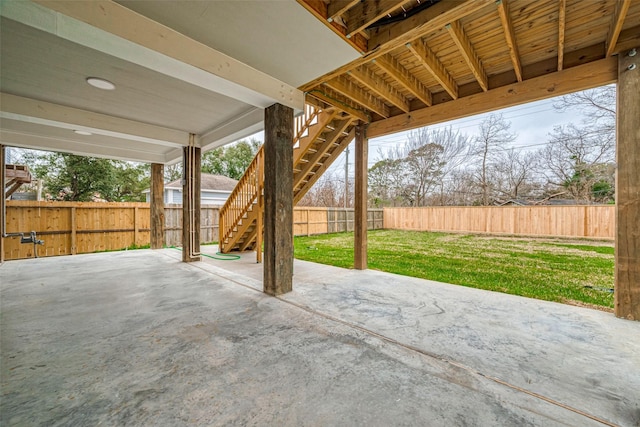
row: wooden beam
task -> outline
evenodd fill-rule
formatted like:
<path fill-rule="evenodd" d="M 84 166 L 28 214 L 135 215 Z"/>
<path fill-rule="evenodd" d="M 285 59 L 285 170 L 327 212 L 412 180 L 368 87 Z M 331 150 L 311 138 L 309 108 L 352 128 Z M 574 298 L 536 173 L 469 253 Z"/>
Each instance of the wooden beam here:
<path fill-rule="evenodd" d="M 517 79 L 520 83 L 522 80 L 522 66 L 520 60 L 519 53 L 514 30 L 507 2 L 507 0 L 497 0 L 496 4 L 505 35 L 506 42 L 508 46 L 510 55 L 516 76 Z"/>
<path fill-rule="evenodd" d="M 171 147 L 181 147 L 186 145 L 188 140 L 188 132 L 181 131 L 164 127 L 75 108 L 5 93 L 0 93 L 0 107 L 6 118 L 33 123 L 52 126 L 72 130 L 85 130 L 96 134 Z"/>
<path fill-rule="evenodd" d="M 613 52 L 615 54 L 625 53 L 631 49 L 635 47 L 640 46 L 640 25 L 635 27 L 626 29 L 621 32 L 616 45 Z"/>
<path fill-rule="evenodd" d="M 374 112 L 386 118 L 390 116 L 389 108 L 379 99 L 364 90 L 343 76 L 341 76 L 327 82 L 326 85 L 341 94 L 349 98 L 366 109 Z"/>
<path fill-rule="evenodd" d="M 366 110 L 354 105 L 350 105 L 351 101 L 334 91 L 326 85 L 320 87 L 307 92 L 308 96 L 319 100 L 326 103 L 359 119 L 366 122 L 371 122 L 371 117 Z"/>
<path fill-rule="evenodd" d="M 151 249 L 162 249 L 164 246 L 164 238 L 165 234 L 164 227 L 165 222 L 164 203 L 164 164 L 151 163 L 151 179 L 150 202 L 150 243 Z"/>
<path fill-rule="evenodd" d="M 265 109 L 265 124 L 264 163 L 270 167 L 265 167 L 264 196 L 264 292 L 271 295 L 279 295 L 292 291 L 293 261 L 293 110 L 280 104 L 275 104 Z"/>
<path fill-rule="evenodd" d="M 349 75 L 356 80 L 389 103 L 394 105 L 406 113 L 410 111 L 409 103 L 406 98 L 390 85 L 377 75 L 365 65 L 363 65 L 349 72 Z"/>
<path fill-rule="evenodd" d="M 637 177 L 640 169 L 640 100 L 640 60 L 638 55 L 631 57 L 622 53 L 618 57 L 617 135 L 616 211 L 615 281 L 614 292 L 614 311 L 616 316 L 626 319 L 640 321 L 640 233 L 638 227 L 640 223 L 640 182 Z M 636 50 L 640 50 L 639 44 Z"/>
<path fill-rule="evenodd" d="M 558 31 L 558 65 L 557 70 L 560 71 L 563 69 L 564 61 L 565 28 L 566 14 L 566 0 L 559 0 L 559 9 L 558 13 L 559 17 L 558 19 L 559 23 Z"/>
<path fill-rule="evenodd" d="M 387 54 L 371 61 L 374 63 L 386 73 L 400 84 L 426 105 L 429 106 L 433 103 L 431 92 L 414 76 L 392 56 Z"/>
<path fill-rule="evenodd" d="M 328 4 L 327 9 L 327 18 L 328 22 L 332 22 L 336 17 L 340 16 L 357 4 L 362 0 L 334 0 Z"/>
<path fill-rule="evenodd" d="M 407 43 L 406 46 L 420 62 L 435 78 L 447 93 L 454 99 L 458 99 L 458 87 L 453 79 L 444 66 L 426 44 L 419 39 L 411 43 Z"/>
<path fill-rule="evenodd" d="M 355 128 L 355 175 L 354 238 L 354 269 L 361 270 L 367 269 L 367 241 L 368 219 L 367 207 L 368 203 L 367 174 L 368 168 L 368 141 L 365 134 L 365 126 L 359 123 Z"/>
<path fill-rule="evenodd" d="M 611 56 L 614 52 L 619 36 L 623 26 L 626 15 L 631 4 L 631 0 L 616 0 L 614 13 L 612 17 L 606 44 L 607 47 L 606 56 Z"/>
<path fill-rule="evenodd" d="M 295 88 L 240 61 L 113 1 L 103 0 L 85 1 L 61 0 L 56 1 L 36 0 L 32 6 L 30 2 L 16 2 L 10 6 L 21 19 L 28 20 L 27 24 L 85 46 L 203 88 L 263 109 L 277 101 L 299 110 L 304 109 L 304 94 Z M 74 21 L 80 21 L 90 25 L 79 25 Z M 176 60 L 167 62 L 167 57 Z"/>
<path fill-rule="evenodd" d="M 471 70 L 484 92 L 488 91 L 488 77 L 476 52 L 466 34 L 460 21 L 455 21 L 445 26 L 452 38 L 463 58 Z"/>
<path fill-rule="evenodd" d="M 182 258 L 183 262 L 192 262 L 201 260 L 200 251 L 200 242 L 201 184 L 201 149 L 192 145 L 183 148 L 183 200 Z M 195 140 L 195 135 L 191 134 L 190 138 L 191 144 Z"/>
<path fill-rule="evenodd" d="M 331 72 L 317 78 L 300 87 L 302 91 L 307 91 L 350 70 L 388 53 L 433 31 L 437 31 L 453 20 L 460 19 L 489 5 L 493 4 L 495 0 L 467 0 L 463 1 L 451 0 L 442 1 L 403 21 L 376 29 L 369 42 L 371 50 L 358 59 Z"/>
<path fill-rule="evenodd" d="M 596 61 L 549 74 L 493 89 L 451 101 L 403 114 L 384 120 L 372 122 L 367 129 L 368 138 L 372 138 L 448 121 L 553 97 L 617 82 L 617 61 L 613 57 Z"/>
<path fill-rule="evenodd" d="M 354 34 L 358 33 L 364 30 L 370 25 L 389 14 L 399 9 L 408 0 L 380 0 L 374 1 L 368 0 L 357 3 L 355 7 L 349 11 L 349 18 L 347 21 L 347 37 L 349 38 Z"/>

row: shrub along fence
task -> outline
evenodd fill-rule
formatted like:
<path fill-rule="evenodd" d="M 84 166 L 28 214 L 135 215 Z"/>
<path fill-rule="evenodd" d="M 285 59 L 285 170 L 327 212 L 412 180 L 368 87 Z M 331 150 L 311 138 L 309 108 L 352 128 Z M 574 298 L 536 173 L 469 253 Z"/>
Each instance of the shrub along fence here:
<path fill-rule="evenodd" d="M 36 231 L 38 239 L 44 240 L 44 245 L 37 246 L 38 256 L 52 256 L 67 255 L 124 249 L 129 247 L 150 245 L 150 207 L 148 203 L 108 203 L 7 201 L 7 233 L 28 233 Z M 353 209 L 296 207 L 294 213 L 294 235 L 306 235 L 353 230 L 354 216 Z M 182 231 L 182 205 L 169 204 L 165 206 L 165 245 L 170 246 L 180 246 Z M 201 239 L 203 243 L 215 242 L 218 238 L 218 206 L 203 205 L 201 209 Z M 19 237 L 4 237 L 6 260 L 34 257 L 34 244 L 21 244 Z M 383 209 L 369 211 L 369 229 L 383 228 Z"/>
<path fill-rule="evenodd" d="M 535 236 L 569 237 L 615 239 L 615 205 L 586 206 L 523 206 L 489 207 L 431 207 L 409 208 L 384 208 L 384 227 L 389 229 L 497 234 Z"/>

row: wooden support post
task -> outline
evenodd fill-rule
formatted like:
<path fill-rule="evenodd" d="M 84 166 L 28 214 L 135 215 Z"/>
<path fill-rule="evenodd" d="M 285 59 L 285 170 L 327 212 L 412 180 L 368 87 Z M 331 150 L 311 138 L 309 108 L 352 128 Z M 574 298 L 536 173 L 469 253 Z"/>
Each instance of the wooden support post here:
<path fill-rule="evenodd" d="M 5 249 L 4 242 L 4 237 L 3 237 L 6 233 L 6 219 L 5 215 L 6 211 L 5 184 L 5 146 L 0 144 L 0 186 L 2 189 L 3 194 L 0 200 L 0 264 L 4 262 L 4 253 Z"/>
<path fill-rule="evenodd" d="M 638 173 L 640 166 L 640 55 L 630 56 L 626 52 L 619 53 L 618 64 L 617 110 L 617 164 L 616 187 L 616 226 L 614 311 L 617 317 L 640 321 L 640 182 Z M 640 52 L 640 45 L 635 49 Z"/>
<path fill-rule="evenodd" d="M 136 206 L 134 209 L 133 221 L 134 225 L 134 232 L 133 245 L 136 246 L 138 245 L 139 237 L 139 208 Z"/>
<path fill-rule="evenodd" d="M 201 196 L 200 192 L 201 186 L 201 149 L 192 145 L 196 135 L 190 134 L 190 146 L 184 147 L 183 154 L 183 218 L 182 243 L 182 258 L 183 262 L 201 261 L 200 250 L 200 232 Z"/>
<path fill-rule="evenodd" d="M 355 202 L 354 245 L 354 269 L 363 270 L 367 269 L 367 231 L 368 227 L 367 216 L 368 186 L 367 188 L 368 152 L 368 141 L 366 137 L 364 125 L 361 123 L 355 127 Z"/>
<path fill-rule="evenodd" d="M 293 110 L 280 104 L 275 104 L 265 109 L 265 135 L 264 152 L 265 158 L 264 205 L 264 292 L 271 295 L 278 295 L 292 291 L 293 261 Z"/>
<path fill-rule="evenodd" d="M 164 204 L 164 164 L 151 163 L 151 180 L 150 203 L 150 243 L 151 249 L 160 249 L 164 247 L 165 234 L 164 225 L 165 221 Z"/>

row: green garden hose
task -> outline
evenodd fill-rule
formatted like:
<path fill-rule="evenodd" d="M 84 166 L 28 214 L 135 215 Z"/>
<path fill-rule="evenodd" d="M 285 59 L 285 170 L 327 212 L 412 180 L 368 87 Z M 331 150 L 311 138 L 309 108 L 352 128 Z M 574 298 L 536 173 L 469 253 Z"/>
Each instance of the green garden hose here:
<path fill-rule="evenodd" d="M 225 254 L 220 252 L 216 252 L 215 256 L 202 253 L 199 255 L 207 257 L 212 259 L 229 261 L 232 260 L 237 260 L 241 258 L 241 255 Z M 170 246 L 170 248 L 176 249 L 182 252 L 182 248 L 174 246 Z"/>

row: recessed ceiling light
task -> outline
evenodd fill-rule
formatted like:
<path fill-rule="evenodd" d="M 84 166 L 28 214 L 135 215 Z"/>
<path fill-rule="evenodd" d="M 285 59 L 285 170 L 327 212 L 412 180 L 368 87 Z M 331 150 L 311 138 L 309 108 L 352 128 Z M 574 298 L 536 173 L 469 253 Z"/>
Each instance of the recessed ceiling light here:
<path fill-rule="evenodd" d="M 88 77 L 87 79 L 86 77 L 86 82 L 90 85 L 99 89 L 106 90 L 113 90 L 115 89 L 115 85 L 109 81 L 100 78 L 94 77 Z"/>
<path fill-rule="evenodd" d="M 91 132 L 80 130 L 74 130 L 75 133 L 81 135 L 87 136 L 94 135 Z"/>

